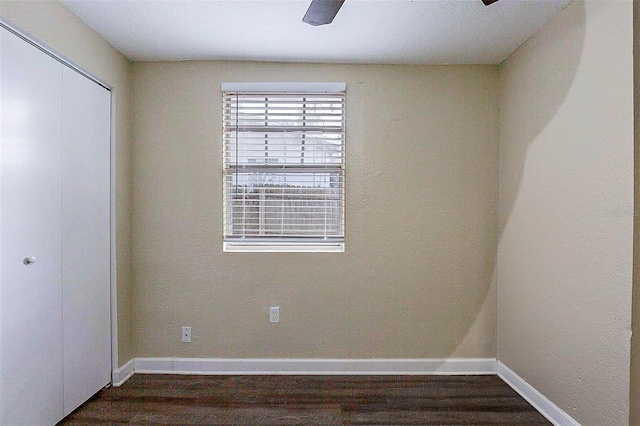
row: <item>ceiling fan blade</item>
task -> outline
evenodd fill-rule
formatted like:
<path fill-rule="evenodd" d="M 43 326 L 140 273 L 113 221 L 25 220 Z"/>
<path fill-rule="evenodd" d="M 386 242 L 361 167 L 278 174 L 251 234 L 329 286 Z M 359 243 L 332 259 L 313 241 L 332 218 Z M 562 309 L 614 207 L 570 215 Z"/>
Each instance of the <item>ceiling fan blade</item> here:
<path fill-rule="evenodd" d="M 493 3 L 497 2 L 499 0 L 482 0 L 485 6 L 488 6 L 492 4 Z"/>
<path fill-rule="evenodd" d="M 312 0 L 310 5 L 302 20 L 306 23 L 315 26 L 323 25 L 331 23 L 335 17 L 345 0 Z"/>

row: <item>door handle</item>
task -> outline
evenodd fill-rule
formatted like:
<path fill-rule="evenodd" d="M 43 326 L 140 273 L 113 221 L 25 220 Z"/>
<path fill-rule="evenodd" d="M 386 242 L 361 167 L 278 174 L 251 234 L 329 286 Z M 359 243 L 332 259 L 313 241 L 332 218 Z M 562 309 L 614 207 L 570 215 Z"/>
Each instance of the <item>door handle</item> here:
<path fill-rule="evenodd" d="M 30 265 L 36 262 L 36 258 L 35 256 L 32 256 L 24 258 L 23 263 L 26 265 Z"/>

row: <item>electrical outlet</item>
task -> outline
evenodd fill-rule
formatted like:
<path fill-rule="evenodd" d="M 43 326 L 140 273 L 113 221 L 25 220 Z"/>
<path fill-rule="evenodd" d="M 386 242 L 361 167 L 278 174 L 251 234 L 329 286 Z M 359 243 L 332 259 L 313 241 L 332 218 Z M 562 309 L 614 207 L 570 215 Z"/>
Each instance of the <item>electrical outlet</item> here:
<path fill-rule="evenodd" d="M 182 333 L 181 331 L 182 341 L 184 343 L 191 343 L 191 327 L 187 326 L 183 327 L 182 328 Z"/>
<path fill-rule="evenodd" d="M 280 319 L 280 307 L 270 307 L 269 314 L 269 319 L 270 323 L 279 323 Z"/>

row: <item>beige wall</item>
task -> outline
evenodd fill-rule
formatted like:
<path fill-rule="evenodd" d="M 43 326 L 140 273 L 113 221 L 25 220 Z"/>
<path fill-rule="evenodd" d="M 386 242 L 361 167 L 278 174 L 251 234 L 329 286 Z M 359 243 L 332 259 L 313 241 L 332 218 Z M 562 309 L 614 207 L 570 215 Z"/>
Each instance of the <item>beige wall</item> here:
<path fill-rule="evenodd" d="M 112 86 L 116 109 L 115 113 L 116 167 L 116 235 L 117 267 L 119 364 L 121 365 L 133 357 L 132 336 L 131 299 L 132 281 L 130 231 L 131 189 L 130 97 L 131 65 L 129 61 L 83 23 L 74 15 L 56 1 L 11 1 L 1 0 L 0 5 L 0 15 L 3 19 L 52 49 L 90 73 Z"/>
<path fill-rule="evenodd" d="M 640 217 L 638 213 L 640 209 L 640 2 L 634 0 L 633 13 L 634 26 L 633 37 L 634 63 L 634 113 L 635 153 L 634 160 L 635 168 L 634 205 L 634 257 L 632 325 L 633 333 L 631 355 L 630 408 L 630 425 L 640 425 Z"/>
<path fill-rule="evenodd" d="M 134 156 L 134 336 L 136 356 L 344 358 L 494 357 L 495 353 L 495 298 L 492 286 L 497 239 L 497 67 L 467 66 L 452 67 L 313 65 L 236 62 L 185 62 L 177 63 L 134 63 Z M 346 252 L 341 254 L 222 253 L 222 201 L 221 81 L 345 81 L 347 85 L 347 171 Z M 268 307 L 281 306 L 281 322 L 275 326 L 268 323 Z M 193 326 L 193 343 L 180 343 L 180 326 Z"/>
<path fill-rule="evenodd" d="M 500 66 L 500 235 L 498 255 L 498 358 L 583 425 L 627 425 L 629 412 L 629 363 L 631 316 L 633 208 L 632 3 L 627 1 L 575 1 Z"/>

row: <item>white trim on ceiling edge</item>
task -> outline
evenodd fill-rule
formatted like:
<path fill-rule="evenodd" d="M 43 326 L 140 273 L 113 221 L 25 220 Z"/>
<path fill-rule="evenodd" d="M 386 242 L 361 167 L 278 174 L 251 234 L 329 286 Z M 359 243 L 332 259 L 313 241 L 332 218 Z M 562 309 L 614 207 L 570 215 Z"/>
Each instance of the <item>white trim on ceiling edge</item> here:
<path fill-rule="evenodd" d="M 538 411 L 556 426 L 581 426 L 575 420 L 501 362 L 493 358 L 402 359 L 241 359 L 219 358 L 133 358 L 121 367 L 113 371 L 113 386 L 122 386 L 134 373 L 147 374 L 206 375 L 265 375 L 269 374 L 298 375 L 473 375 L 497 375 L 525 399 Z"/>
<path fill-rule="evenodd" d="M 580 424 L 569 415 L 522 378 L 501 362 L 497 361 L 497 375 L 526 400 L 538 411 L 550 421 L 554 426 L 580 426 Z"/>

